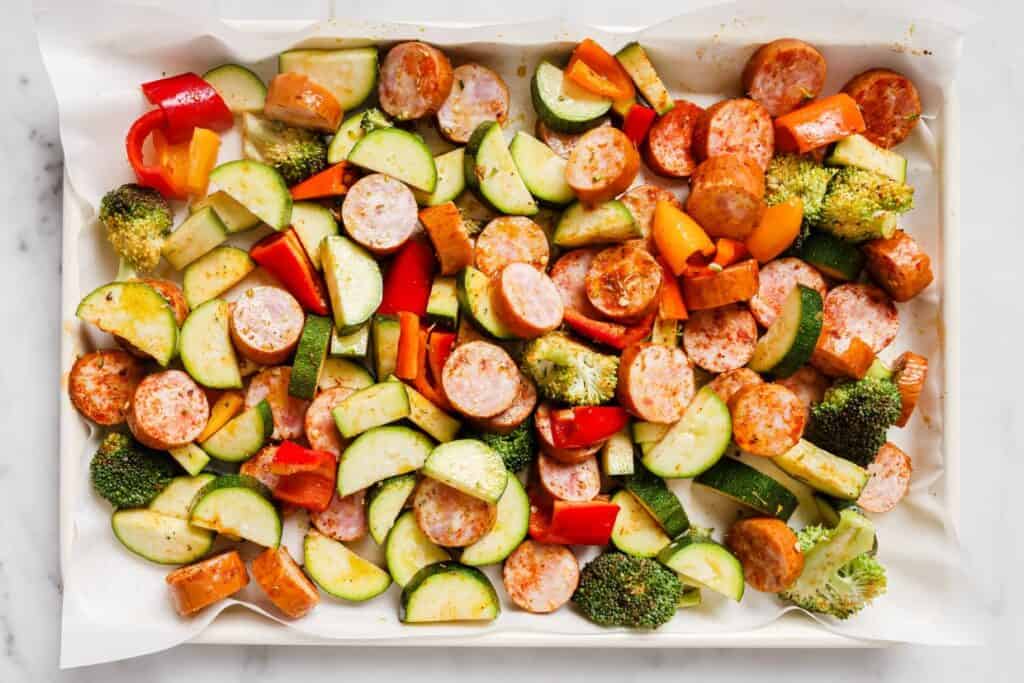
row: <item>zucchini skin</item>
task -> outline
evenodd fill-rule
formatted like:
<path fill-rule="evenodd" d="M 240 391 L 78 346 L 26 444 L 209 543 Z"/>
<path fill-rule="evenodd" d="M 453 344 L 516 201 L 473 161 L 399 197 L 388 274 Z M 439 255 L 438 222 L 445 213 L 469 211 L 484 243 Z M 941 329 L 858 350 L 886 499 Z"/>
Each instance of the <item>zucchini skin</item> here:
<path fill-rule="evenodd" d="M 767 515 L 787 521 L 799 505 L 797 497 L 779 482 L 738 460 L 730 457 L 723 457 L 714 466 L 695 477 L 694 482 L 711 488 L 724 495 Z"/>
<path fill-rule="evenodd" d="M 801 303 L 801 315 L 793 344 L 780 361 L 771 371 L 772 376 L 782 378 L 789 377 L 809 361 L 822 331 L 823 321 L 823 299 L 817 291 L 798 283 L 797 288 L 800 293 Z"/>
<path fill-rule="evenodd" d="M 607 109 L 599 115 L 591 119 L 576 121 L 571 121 L 558 116 L 546 103 L 540 91 L 536 70 L 531 80 L 531 97 L 534 108 L 539 118 L 551 129 L 563 133 L 581 133 L 600 124 L 603 118 L 607 113 Z"/>

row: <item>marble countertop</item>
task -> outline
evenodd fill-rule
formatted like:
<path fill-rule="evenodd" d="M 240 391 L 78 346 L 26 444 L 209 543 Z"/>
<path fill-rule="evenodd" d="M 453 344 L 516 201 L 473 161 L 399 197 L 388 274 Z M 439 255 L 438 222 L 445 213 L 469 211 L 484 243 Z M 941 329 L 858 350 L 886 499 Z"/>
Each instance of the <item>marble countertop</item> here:
<path fill-rule="evenodd" d="M 0 464 L 0 612 L 0 682 L 27 683 L 56 681 L 125 683 L 145 677 L 148 681 L 311 681 L 379 675 L 437 681 L 451 673 L 479 672 L 492 681 L 523 680 L 524 674 L 559 680 L 668 680 L 680 677 L 721 681 L 760 679 L 859 681 L 1021 680 L 1024 674 L 1014 653 L 1024 631 L 1024 599 L 1016 575 L 1022 536 L 1010 514 L 1024 467 L 1019 451 L 1024 439 L 1024 403 L 1017 392 L 1022 378 L 1014 351 L 1024 330 L 1016 287 L 1020 282 L 1018 249 L 1024 250 L 1016 213 L 1001 209 L 1019 193 L 1019 111 L 1024 105 L 1024 48 L 1017 37 L 1024 10 L 1002 1 L 961 2 L 982 17 L 966 40 L 961 80 L 962 118 L 962 418 L 963 428 L 962 537 L 974 600 L 984 615 L 986 645 L 981 648 L 937 649 L 902 647 L 871 651 L 629 651 L 515 650 L 294 648 L 188 646 L 136 660 L 64 672 L 57 671 L 61 586 L 57 550 L 57 409 L 62 159 L 55 102 L 34 41 L 30 0 L 8 0 L 0 31 L 5 57 L 0 63 L 0 149 L 0 206 L 6 207 L 0 254 L 0 290 L 6 293 L 5 317 L 14 325 L 0 339 L 0 422 L 8 446 Z M 628 4 L 590 0 L 582 10 L 567 0 L 519 0 L 511 6 L 491 6 L 460 0 L 427 7 L 405 0 L 355 0 L 336 3 L 348 13 L 384 20 L 434 19 L 523 20 L 573 13 L 588 22 L 642 24 L 677 14 L 681 5 L 665 1 Z M 320 16 L 330 2 L 224 0 L 215 3 L 223 16 L 266 18 Z"/>

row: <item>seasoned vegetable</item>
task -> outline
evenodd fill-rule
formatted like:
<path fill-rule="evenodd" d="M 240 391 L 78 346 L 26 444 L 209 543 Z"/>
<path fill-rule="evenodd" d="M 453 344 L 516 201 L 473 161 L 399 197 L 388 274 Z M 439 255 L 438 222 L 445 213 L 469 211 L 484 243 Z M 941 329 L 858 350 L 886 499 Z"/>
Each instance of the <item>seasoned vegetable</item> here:
<path fill-rule="evenodd" d="M 612 400 L 617 383 L 618 358 L 596 352 L 562 334 L 550 333 L 528 343 L 522 358 L 523 371 L 535 381 L 542 397 L 575 405 L 596 405 Z"/>
<path fill-rule="evenodd" d="M 104 439 L 90 464 L 90 477 L 95 491 L 118 508 L 141 507 L 147 505 L 168 486 L 178 472 L 175 462 L 164 454 L 141 445 L 128 435 L 120 433 L 110 433 Z"/>
<path fill-rule="evenodd" d="M 675 573 L 652 559 L 634 557 L 612 551 L 599 556 L 582 569 L 579 585 L 573 597 L 573 601 L 586 618 L 602 626 L 623 626 L 637 628 L 657 628 L 667 622 L 674 616 L 683 593 L 683 585 Z"/>
<path fill-rule="evenodd" d="M 817 225 L 823 230 L 851 242 L 857 243 L 872 239 L 892 237 L 896 229 L 897 216 L 910 210 L 913 206 L 913 187 L 874 172 L 852 167 L 847 167 L 839 170 L 831 181 L 824 199 Z"/>
<path fill-rule="evenodd" d="M 828 451 L 850 460 L 863 467 L 871 463 L 878 450 L 885 442 L 887 429 L 896 423 L 901 413 L 901 399 L 897 387 L 890 381 L 867 377 L 861 380 L 842 383 L 828 390 L 822 402 L 811 407 L 805 438 Z"/>
<path fill-rule="evenodd" d="M 244 151 L 246 158 L 254 159 L 274 167 L 281 175 L 290 187 L 323 170 L 327 163 L 327 146 L 322 137 L 310 130 L 289 126 L 281 122 L 268 120 L 254 114 L 247 113 L 243 115 Z"/>
<path fill-rule="evenodd" d="M 172 213 L 166 199 L 153 189 L 134 184 L 125 184 L 107 193 L 101 201 L 99 218 L 114 249 L 131 267 L 143 272 L 153 270 L 159 262 L 164 238 L 172 226 Z"/>

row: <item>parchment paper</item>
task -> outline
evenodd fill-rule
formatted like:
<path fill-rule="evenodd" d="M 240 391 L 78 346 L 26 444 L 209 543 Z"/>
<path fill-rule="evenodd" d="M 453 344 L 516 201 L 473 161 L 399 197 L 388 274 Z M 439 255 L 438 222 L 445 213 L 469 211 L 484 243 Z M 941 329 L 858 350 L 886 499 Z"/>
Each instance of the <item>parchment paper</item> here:
<path fill-rule="evenodd" d="M 825 93 L 834 92 L 851 76 L 871 66 L 892 67 L 909 75 L 921 90 L 925 118 L 899 152 L 908 156 L 916 208 L 901 221 L 932 257 L 938 281 L 911 303 L 900 305 L 901 329 L 886 358 L 909 348 L 930 358 L 931 372 L 916 415 L 906 429 L 892 431 L 891 438 L 914 457 L 912 492 L 894 512 L 875 516 L 880 544 L 879 558 L 888 568 L 889 593 L 846 623 L 817 617 L 822 627 L 859 639 L 942 644 L 970 642 L 975 637 L 967 602 L 971 584 L 961 575 L 955 525 L 959 483 L 946 472 L 955 469 L 960 443 L 944 440 L 944 398 L 958 383 L 944 372 L 945 335 L 959 335 L 958 320 L 943 320 L 943 300 L 957 284 L 941 278 L 946 255 L 943 240 L 944 205 L 943 168 L 944 123 L 940 116 L 951 93 L 966 17 L 956 10 L 929 2 L 929 17 L 914 16 L 899 3 L 824 10 L 818 3 L 775 1 L 767 13 L 762 2 L 706 7 L 641 31 L 615 32 L 554 21 L 498 26 L 444 26 L 327 21 L 247 25 L 243 31 L 211 18 L 184 16 L 152 6 L 49 3 L 36 14 L 42 50 L 57 95 L 65 160 L 63 377 L 77 354 L 94 346 L 110 346 L 110 339 L 83 328 L 74 317 L 74 306 L 84 293 L 114 277 L 116 263 L 94 218 L 100 198 L 110 188 L 133 179 L 122 146 L 127 127 L 146 107 L 138 87 L 141 82 L 186 70 L 201 72 L 226 61 L 249 64 L 267 80 L 274 73 L 276 53 L 295 46 L 325 47 L 417 39 L 443 46 L 454 62 L 479 61 L 501 72 L 514 97 L 508 128 L 532 130 L 534 120 L 527 79 L 541 58 L 564 59 L 573 43 L 589 34 L 613 51 L 632 39 L 642 41 L 672 93 L 706 105 L 725 96 L 739 96 L 739 70 L 758 43 L 792 34 L 816 44 L 828 59 L 829 73 Z M 62 667 L 72 667 L 125 658 L 165 649 L 192 637 L 236 601 L 281 623 L 266 628 L 292 628 L 324 638 L 379 640 L 407 643 L 427 636 L 464 644 L 484 633 L 532 633 L 592 635 L 595 647 L 609 631 L 589 623 L 568 607 L 542 618 L 519 611 L 503 596 L 502 616 L 491 625 L 402 626 L 398 621 L 398 587 L 365 604 L 347 604 L 325 596 L 313 614 L 297 622 L 281 621 L 253 583 L 235 599 L 223 602 L 190 619 L 179 619 L 171 609 L 163 579 L 169 569 L 146 562 L 122 549 L 110 531 L 110 507 L 91 491 L 86 470 L 98 436 L 71 408 L 62 385 L 61 561 L 64 580 Z M 767 624 L 792 607 L 750 588 L 739 605 L 705 589 L 703 606 L 685 610 L 656 633 L 635 635 L 638 640 L 657 639 L 660 634 L 701 634 L 746 631 Z M 714 527 L 719 539 L 738 512 L 736 506 L 680 480 L 673 485 L 695 524 Z M 809 490 L 761 459 L 746 456 L 743 460 L 765 470 L 801 495 L 801 507 L 790 523 L 796 527 L 817 520 Z M 301 539 L 306 520 L 302 515 L 289 519 L 284 542 L 301 561 Z M 221 150 L 221 161 L 240 156 L 237 136 L 231 134 Z M 383 558 L 369 539 L 353 549 L 378 562 Z M 685 184 L 653 179 L 685 196 Z M 266 232 L 265 228 L 237 239 L 243 246 Z M 496 587 L 500 584 L 500 566 L 487 569 Z M 580 548 L 581 563 L 596 551 Z M 444 146 L 430 135 L 438 152 Z"/>

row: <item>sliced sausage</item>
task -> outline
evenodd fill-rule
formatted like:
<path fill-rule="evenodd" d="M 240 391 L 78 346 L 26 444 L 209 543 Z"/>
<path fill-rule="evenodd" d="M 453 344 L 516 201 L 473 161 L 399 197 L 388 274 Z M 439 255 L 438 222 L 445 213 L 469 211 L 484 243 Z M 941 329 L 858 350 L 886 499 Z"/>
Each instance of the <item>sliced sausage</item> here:
<path fill-rule="evenodd" d="M 531 415 L 536 407 L 538 395 L 536 387 L 532 380 L 520 371 L 519 376 L 519 388 L 516 396 L 511 406 L 494 417 L 477 421 L 477 426 L 484 431 L 502 434 L 507 434 L 513 431 Z"/>
<path fill-rule="evenodd" d="M 711 372 L 724 372 L 742 367 L 752 358 L 757 344 L 757 327 L 754 317 L 746 307 L 734 303 L 724 307 L 694 311 L 684 325 L 683 345 L 687 355 L 693 363 Z"/>
<path fill-rule="evenodd" d="M 744 451 L 754 455 L 772 457 L 783 454 L 795 445 L 801 439 L 807 420 L 807 409 L 802 400 L 787 388 L 778 384 L 767 383 L 745 387 L 733 396 L 730 406 L 732 416 L 734 441 Z"/>
<path fill-rule="evenodd" d="M 336 407 L 356 390 L 342 386 L 335 386 L 320 393 L 310 404 L 305 414 L 304 425 L 306 438 L 313 449 L 330 453 L 339 458 L 346 442 L 338 432 L 332 411 Z"/>
<path fill-rule="evenodd" d="M 314 584 L 306 576 L 284 546 L 273 548 L 267 548 L 252 561 L 252 574 L 254 579 L 274 605 L 287 616 L 294 619 L 300 618 L 313 609 L 319 602 L 319 592 Z"/>
<path fill-rule="evenodd" d="M 893 380 L 899 391 L 901 399 L 901 414 L 895 425 L 901 427 L 906 425 L 916 406 L 925 384 L 928 370 L 928 359 L 913 352 L 905 352 L 898 357 L 893 366 Z"/>
<path fill-rule="evenodd" d="M 274 367 L 262 371 L 252 379 L 246 393 L 245 404 L 246 408 L 251 408 L 263 400 L 267 400 L 272 412 L 274 428 L 271 438 L 275 440 L 295 439 L 301 437 L 304 431 L 304 416 L 309 405 L 308 401 L 291 396 L 288 392 L 291 374 L 291 367 Z"/>
<path fill-rule="evenodd" d="M 173 606 L 180 616 L 189 616 L 208 606 L 237 593 L 248 584 L 249 578 L 245 564 L 238 552 L 233 550 L 206 560 L 176 569 L 166 576 L 165 580 L 169 587 Z"/>
<path fill-rule="evenodd" d="M 841 90 L 850 95 L 858 104 L 866 125 L 865 136 L 874 143 L 884 148 L 891 148 L 907 138 L 919 120 L 922 110 L 919 94 L 912 81 L 897 72 L 885 69 L 872 69 L 855 76 Z"/>
<path fill-rule="evenodd" d="M 203 430 L 209 418 L 209 405 L 205 393 L 186 373 L 179 370 L 168 370 L 145 377 L 136 387 L 127 419 L 128 426 L 137 440 L 149 447 L 160 450 L 183 446 L 195 440 Z"/>
<path fill-rule="evenodd" d="M 281 476 L 271 472 L 271 466 L 278 448 L 275 444 L 264 447 L 255 455 L 243 463 L 239 469 L 239 474 L 255 478 L 272 491 L 276 489 Z"/>
<path fill-rule="evenodd" d="M 613 198 L 630 187 L 639 170 L 640 158 L 635 146 L 623 132 L 614 127 L 597 127 L 587 132 L 580 138 L 570 154 L 565 174 L 566 180 L 579 199 L 585 203 L 594 204 Z"/>
<path fill-rule="evenodd" d="M 264 106 L 264 113 L 267 118 L 283 122 L 291 126 L 309 129 L 328 134 L 334 134 L 341 122 L 343 111 L 338 101 L 331 92 L 302 73 L 290 72 L 278 74 L 271 80 L 267 90 Z"/>
<path fill-rule="evenodd" d="M 538 478 L 544 490 L 554 498 L 567 501 L 589 501 L 600 493 L 600 472 L 596 457 L 592 455 L 581 461 L 573 464 L 566 464 L 542 452 L 538 457 L 537 464 Z"/>
<path fill-rule="evenodd" d="M 642 317 L 654 310 L 657 305 L 662 282 L 662 270 L 656 259 L 646 250 L 633 245 L 617 245 L 603 250 L 595 257 L 585 279 L 586 292 L 589 302 L 604 316 L 621 321 L 631 321 Z"/>
<path fill-rule="evenodd" d="M 301 306 L 291 294 L 282 288 L 269 286 L 248 288 L 231 306 L 230 327 L 231 338 L 239 353 L 253 362 L 265 365 L 273 365 L 285 362 L 297 346 L 305 321 L 305 316 Z"/>
<path fill-rule="evenodd" d="M 825 392 L 831 384 L 831 380 L 816 369 L 810 365 L 805 365 L 788 377 L 776 380 L 776 383 L 786 387 L 795 393 L 804 403 L 808 407 L 823 400 Z"/>
<path fill-rule="evenodd" d="M 750 299 L 756 294 L 758 288 L 759 272 L 757 261 L 749 259 L 726 268 L 720 272 L 701 275 L 694 277 L 686 277 L 682 279 L 682 289 L 687 309 L 691 311 L 715 308 Z"/>
<path fill-rule="evenodd" d="M 584 248 L 570 251 L 561 256 L 551 269 L 550 276 L 560 294 L 565 308 L 574 310 L 589 318 L 598 319 L 602 317 L 600 313 L 590 302 L 587 296 L 586 285 L 586 277 L 595 258 L 601 250 L 597 248 Z"/>
<path fill-rule="evenodd" d="M 680 419 L 694 395 L 695 383 L 693 371 L 685 354 L 680 349 L 660 344 L 638 343 L 625 349 L 620 360 L 618 373 L 617 396 L 620 404 L 628 411 L 641 420 L 660 423 L 671 423 Z"/>
<path fill-rule="evenodd" d="M 870 513 L 883 513 L 892 510 L 909 491 L 912 469 L 912 460 L 906 453 L 892 443 L 887 442 L 879 450 L 873 462 L 868 466 L 869 480 L 857 500 L 858 506 Z"/>
<path fill-rule="evenodd" d="M 551 406 L 545 402 L 538 405 L 534 417 L 534 421 L 542 452 L 557 461 L 567 464 L 575 464 L 585 461 L 599 451 L 603 443 L 579 448 L 561 448 L 554 446 L 551 425 Z"/>
<path fill-rule="evenodd" d="M 325 535 L 338 541 L 345 542 L 358 540 L 366 535 L 368 528 L 367 524 L 365 500 L 365 491 L 361 490 L 340 498 L 335 491 L 328 507 L 320 512 L 310 512 L 310 521 L 315 528 Z"/>
<path fill-rule="evenodd" d="M 500 216 L 490 221 L 477 238 L 475 250 L 475 264 L 477 269 L 489 276 L 495 276 L 508 264 L 517 262 L 529 264 L 540 270 L 545 270 L 549 257 L 549 247 L 547 238 L 542 228 L 529 218 L 518 216 Z"/>
<path fill-rule="evenodd" d="M 850 377 L 856 379 L 860 379 L 864 377 L 875 358 L 875 354 L 870 346 L 858 337 L 848 338 L 840 337 L 831 333 L 826 320 L 811 358 L 810 363 L 814 368 L 831 377 Z"/>
<path fill-rule="evenodd" d="M 506 352 L 500 347 L 486 341 L 474 341 L 456 347 L 447 360 L 442 371 L 441 383 L 444 393 L 455 408 L 468 417 L 477 419 L 494 417 L 511 406 L 519 390 L 519 370 Z"/>
<path fill-rule="evenodd" d="M 508 88 L 503 79 L 493 70 L 478 64 L 470 63 L 455 68 L 453 74 L 453 84 L 447 97 L 437 113 L 438 126 L 443 136 L 456 143 L 466 143 L 479 124 L 488 121 L 504 123 L 508 115 L 510 98 Z"/>
<path fill-rule="evenodd" d="M 704 113 L 703 108 L 686 100 L 676 100 L 673 108 L 658 118 L 650 128 L 644 147 L 644 159 L 653 171 L 660 175 L 670 177 L 687 177 L 692 174 L 698 163 L 693 153 L 693 139 L 696 128 Z"/>
<path fill-rule="evenodd" d="M 862 250 L 866 257 L 866 268 L 873 278 L 890 296 L 894 301 L 905 302 L 915 297 L 933 281 L 930 258 L 910 235 L 903 231 L 897 231 L 891 238 L 874 240 L 863 245 Z"/>
<path fill-rule="evenodd" d="M 762 170 L 748 158 L 732 155 L 722 155 L 713 157 L 701 163 L 691 179 L 691 190 L 686 203 L 686 210 L 710 236 L 745 240 L 754 230 L 760 222 L 764 211 L 765 176 Z"/>
<path fill-rule="evenodd" d="M 449 60 L 439 49 L 421 42 L 415 41 L 397 44 L 389 50 L 380 68 L 378 95 L 381 106 L 389 115 L 400 120 L 411 120 L 425 117 L 438 111 L 451 91 L 453 83 L 453 70 Z"/>
<path fill-rule="evenodd" d="M 762 104 L 750 99 L 740 98 L 718 102 L 706 110 L 699 120 L 694 133 L 693 148 L 699 161 L 723 155 L 735 155 L 747 157 L 764 171 L 774 153 L 774 129 L 770 114 Z"/>
<path fill-rule="evenodd" d="M 422 531 L 432 542 L 444 547 L 462 547 L 470 545 L 478 540 L 491 530 L 497 518 L 497 507 L 486 502 L 468 495 L 431 478 L 424 478 L 419 482 L 413 495 L 412 503 L 416 520 Z"/>
<path fill-rule="evenodd" d="M 782 116 L 798 108 L 819 95 L 824 85 L 827 69 L 825 59 L 818 50 L 803 41 L 791 38 L 782 38 L 763 45 L 749 58 L 742 75 L 742 85 L 745 93 L 752 99 L 760 103 L 772 117 Z"/>
<path fill-rule="evenodd" d="M 745 580 L 757 591 L 772 593 L 777 593 L 788 588 L 799 578 L 804 566 L 804 558 L 797 546 L 797 536 L 783 521 L 775 518 L 758 517 L 739 520 L 733 524 L 726 537 L 726 545 L 736 556 L 743 568 Z"/>
<path fill-rule="evenodd" d="M 503 569 L 503 582 L 510 599 L 520 608 L 533 613 L 547 613 L 554 612 L 570 600 L 578 584 L 580 575 L 578 561 L 570 549 L 561 545 L 542 544 L 529 539 L 521 543 L 505 561 Z"/>
<path fill-rule="evenodd" d="M 823 334 L 842 343 L 836 346 L 841 349 L 846 348 L 854 337 L 859 338 L 876 354 L 888 346 L 897 335 L 899 328 L 899 317 L 896 307 L 884 291 L 874 286 L 866 284 L 849 283 L 833 288 L 825 298 L 823 311 L 824 321 Z"/>
<path fill-rule="evenodd" d="M 630 189 L 619 198 L 628 208 L 636 223 L 640 227 L 649 250 L 652 244 L 653 222 L 655 209 L 658 201 L 665 201 L 682 210 L 682 202 L 672 191 L 654 185 L 644 184 Z"/>
<path fill-rule="evenodd" d="M 127 352 L 119 350 L 103 350 L 85 354 L 77 359 L 69 373 L 68 392 L 73 405 L 82 415 L 98 425 L 109 426 L 124 423 L 128 415 L 133 395 L 145 372 L 142 362 Z"/>
<path fill-rule="evenodd" d="M 816 269 L 800 259 L 788 257 L 771 261 L 760 269 L 758 292 L 749 302 L 750 309 L 759 324 L 765 328 L 770 327 L 781 312 L 784 302 L 796 285 L 800 284 L 817 291 L 823 299 L 828 291 L 824 278 Z"/>
<path fill-rule="evenodd" d="M 748 385 L 755 385 L 763 383 L 763 379 L 757 372 L 745 367 L 740 367 L 720 374 L 708 384 L 709 388 L 724 402 L 728 404 L 735 394 Z"/>
<path fill-rule="evenodd" d="M 348 235 L 356 242 L 377 255 L 387 255 L 399 249 L 412 235 L 417 228 L 418 220 L 417 205 L 412 191 L 402 182 L 383 174 L 371 174 L 360 179 L 348 191 L 342 205 L 342 219 Z"/>
<path fill-rule="evenodd" d="M 502 269 L 497 278 L 495 292 L 495 308 L 501 320 L 514 335 L 526 339 L 538 337 L 557 328 L 561 325 L 564 307 L 559 290 L 545 273 L 526 263 L 512 263 Z"/>
<path fill-rule="evenodd" d="M 559 156 L 567 160 L 581 137 L 582 133 L 563 133 L 552 129 L 545 124 L 538 118 L 535 128 L 536 135 L 541 140 Z M 598 126 L 611 126 L 610 121 L 605 120 Z"/>

